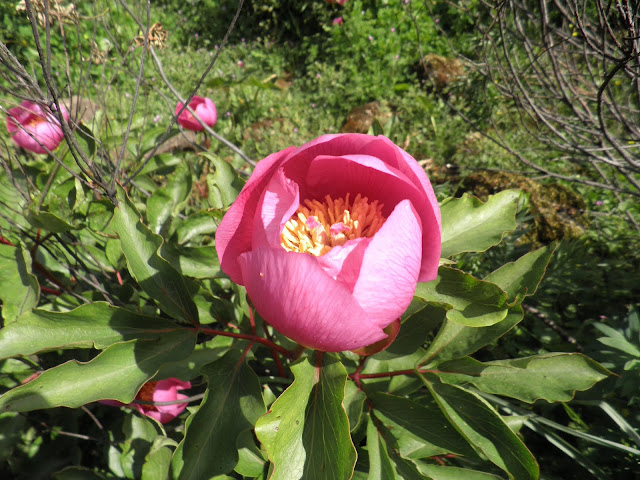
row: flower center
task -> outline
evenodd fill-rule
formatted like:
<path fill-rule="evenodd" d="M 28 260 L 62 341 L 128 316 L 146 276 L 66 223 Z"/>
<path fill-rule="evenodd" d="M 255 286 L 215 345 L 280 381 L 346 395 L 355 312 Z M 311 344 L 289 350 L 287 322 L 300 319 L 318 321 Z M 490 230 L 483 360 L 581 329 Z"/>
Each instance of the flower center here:
<path fill-rule="evenodd" d="M 369 202 L 368 198 L 358 194 L 352 203 L 348 193 L 344 198 L 333 199 L 328 194 L 323 201 L 306 199 L 299 207 L 294 215 L 285 223 L 281 236 L 281 246 L 288 251 L 304 253 L 310 253 L 316 256 L 321 256 L 329 252 L 333 247 L 343 245 L 350 240 L 371 237 L 379 230 L 386 220 L 382 213 L 383 205 L 376 200 Z"/>

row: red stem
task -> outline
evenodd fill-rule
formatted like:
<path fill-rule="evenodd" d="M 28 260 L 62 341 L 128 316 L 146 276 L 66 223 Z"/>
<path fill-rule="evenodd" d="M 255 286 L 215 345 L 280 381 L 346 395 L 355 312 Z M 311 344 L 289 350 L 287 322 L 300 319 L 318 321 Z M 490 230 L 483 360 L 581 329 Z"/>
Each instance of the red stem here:
<path fill-rule="evenodd" d="M 248 340 L 261 344 L 280 353 L 288 358 L 293 358 L 294 353 L 282 347 L 267 339 L 258 336 L 238 333 L 228 332 L 220 330 L 198 327 L 191 328 L 194 330 L 212 335 L 217 335 Z"/>

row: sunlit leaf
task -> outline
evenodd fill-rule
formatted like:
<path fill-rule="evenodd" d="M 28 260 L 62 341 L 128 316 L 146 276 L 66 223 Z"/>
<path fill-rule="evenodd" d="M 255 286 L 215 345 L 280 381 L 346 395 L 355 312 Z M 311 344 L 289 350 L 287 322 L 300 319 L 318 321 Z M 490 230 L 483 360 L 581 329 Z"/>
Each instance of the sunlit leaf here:
<path fill-rule="evenodd" d="M 209 189 L 209 202 L 213 208 L 221 208 L 229 206 L 235 199 L 242 188 L 243 184 L 232 165 L 214 154 L 204 153 L 203 156 L 210 160 L 215 168 L 215 172 L 207 176 L 207 181 Z"/>
<path fill-rule="evenodd" d="M 0 330 L 0 359 L 20 355 L 29 355 L 45 350 L 68 348 L 95 348 L 102 349 L 117 342 L 135 339 L 157 339 L 169 332 L 175 331 L 180 327 L 166 319 L 142 315 L 101 302 L 94 302 L 67 312 L 54 312 L 36 309 L 22 316 L 16 321 Z"/>
<path fill-rule="evenodd" d="M 114 344 L 110 346 L 89 362 L 83 363 L 71 361 L 45 371 L 37 378 L 4 394 L 0 399 L 0 409 L 21 412 L 60 406 L 75 408 L 94 401 L 105 399 L 117 400 L 126 403 L 132 401 L 141 386 L 154 375 L 163 363 L 185 358 L 193 349 L 196 337 L 194 333 L 187 330 L 167 333 L 157 340 L 140 340 Z"/>
<path fill-rule="evenodd" d="M 122 250 L 127 260 L 130 272 L 143 290 L 153 298 L 164 311 L 173 317 L 193 324 L 197 323 L 198 312 L 181 275 L 164 259 L 157 253 L 162 243 L 162 238 L 154 234 L 141 222 L 139 214 L 122 189 L 118 188 L 118 206 L 115 210 L 111 228 L 119 235 Z"/>
<path fill-rule="evenodd" d="M 505 233 L 515 230 L 516 226 L 515 217 L 518 197 L 522 194 L 517 190 L 506 190 L 490 197 L 485 204 L 474 197 L 464 196 L 460 198 L 452 198 L 446 201 L 441 205 L 442 227 L 442 257 L 446 257 L 463 252 L 481 252 L 501 242 Z"/>
<path fill-rule="evenodd" d="M 37 305 L 40 291 L 37 279 L 31 272 L 31 256 L 20 246 L 15 247 L 8 245 L 0 244 L 0 298 L 2 304 L 0 309 L 5 326 L 10 324 L 21 315 L 30 311 Z"/>
<path fill-rule="evenodd" d="M 506 301 L 506 294 L 495 284 L 476 279 L 470 275 L 458 270 L 446 267 L 439 267 L 438 276 L 434 281 L 418 284 L 415 295 L 423 300 L 443 306 L 447 311 L 447 319 L 453 322 L 472 327 L 484 327 L 493 325 L 505 319 L 508 312 Z"/>
<path fill-rule="evenodd" d="M 305 358 L 291 367 L 295 379 L 291 386 L 277 399 L 270 409 L 268 414 L 260 418 L 256 425 L 256 435 L 266 449 L 273 466 L 273 473 L 269 480 L 327 480 L 346 480 L 351 478 L 356 458 L 355 451 L 349 432 L 348 418 L 342 405 L 346 379 L 346 371 L 343 365 L 333 357 L 325 354 L 320 364 L 315 365 L 316 360 Z"/>
<path fill-rule="evenodd" d="M 610 373 L 596 362 L 581 354 L 564 354 L 558 353 L 521 358 L 510 360 L 504 360 L 482 363 L 468 357 L 440 364 L 438 376 L 446 383 L 461 385 L 470 384 L 487 393 L 502 395 L 532 403 L 539 399 L 543 399 L 549 402 L 561 402 L 571 400 L 576 392 L 589 389 L 596 383 L 607 377 Z"/>

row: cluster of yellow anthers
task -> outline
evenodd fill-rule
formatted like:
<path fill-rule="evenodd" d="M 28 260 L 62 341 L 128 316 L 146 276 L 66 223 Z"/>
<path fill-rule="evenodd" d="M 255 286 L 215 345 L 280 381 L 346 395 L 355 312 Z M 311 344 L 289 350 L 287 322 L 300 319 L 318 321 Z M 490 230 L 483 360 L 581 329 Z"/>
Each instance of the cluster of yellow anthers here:
<path fill-rule="evenodd" d="M 348 240 L 371 237 L 379 230 L 386 220 L 382 214 L 383 205 L 376 200 L 369 202 L 368 198 L 358 194 L 351 204 L 349 193 L 343 198 L 333 199 L 330 195 L 325 196 L 324 201 L 306 199 L 299 207 L 294 215 L 286 223 L 281 234 L 281 246 L 288 251 L 312 254 L 318 256 L 324 255 L 336 246 L 344 245 Z"/>

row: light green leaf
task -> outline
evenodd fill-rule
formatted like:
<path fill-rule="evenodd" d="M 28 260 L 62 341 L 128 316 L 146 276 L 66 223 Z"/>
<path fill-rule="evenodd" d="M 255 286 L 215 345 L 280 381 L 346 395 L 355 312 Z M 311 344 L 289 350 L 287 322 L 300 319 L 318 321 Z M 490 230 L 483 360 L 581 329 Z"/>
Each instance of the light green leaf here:
<path fill-rule="evenodd" d="M 0 330 L 0 359 L 21 355 L 30 355 L 45 350 L 68 348 L 93 348 L 102 349 L 117 342 L 135 339 L 157 339 L 169 332 L 176 331 L 181 328 L 169 320 L 134 313 L 127 310 L 112 306 L 105 302 L 94 302 L 67 312 L 54 312 L 42 310 L 34 310 L 22 316 L 15 322 Z"/>
<path fill-rule="evenodd" d="M 0 399 L 0 410 L 21 412 L 61 406 L 75 408 L 94 401 L 105 399 L 117 400 L 126 403 L 131 402 L 143 384 L 155 375 L 158 369 L 164 363 L 184 358 L 192 351 L 197 337 L 192 331 L 167 332 L 158 340 L 140 340 L 113 344 L 89 362 L 84 363 L 70 361 L 46 371 L 35 379 L 4 394 Z"/>
<path fill-rule="evenodd" d="M 240 434 L 237 441 L 238 453 L 239 457 L 238 462 L 234 469 L 234 471 L 245 477 L 255 478 L 261 476 L 264 470 L 266 462 L 263 454 L 257 446 L 254 439 L 253 432 L 248 430 Z"/>
<path fill-rule="evenodd" d="M 610 373 L 596 362 L 581 354 L 565 354 L 559 353 L 482 363 L 468 357 L 440 364 L 438 376 L 445 383 L 460 385 L 471 384 L 480 390 L 489 393 L 507 396 L 531 403 L 539 399 L 543 399 L 549 402 L 565 402 L 572 399 L 576 391 L 583 391 L 589 389 L 596 383 L 607 377 Z"/>
<path fill-rule="evenodd" d="M 369 397 L 370 402 L 374 409 L 376 414 L 396 438 L 398 442 L 401 455 L 406 457 L 413 453 L 407 446 L 411 445 L 411 450 L 416 451 L 416 444 L 424 453 L 418 457 L 410 456 L 415 458 L 453 453 L 459 455 L 476 458 L 476 454 L 465 439 L 451 424 L 436 404 L 432 403 L 429 408 L 419 404 L 412 400 L 382 393 L 377 393 Z"/>
<path fill-rule="evenodd" d="M 166 259 L 171 265 L 174 268 L 184 275 L 193 278 L 212 278 L 220 275 L 220 266 L 218 257 L 214 246 L 194 247 L 177 246 L 167 243 L 162 246 L 161 251 L 162 257 Z"/>
<path fill-rule="evenodd" d="M 156 450 L 152 449 L 150 453 L 147 455 L 146 460 L 142 468 L 141 480 L 167 480 L 169 469 L 173 452 L 169 447 L 164 446 Z"/>
<path fill-rule="evenodd" d="M 172 215 L 176 214 L 179 207 L 188 197 L 191 191 L 192 181 L 191 171 L 188 164 L 184 162 L 179 164 L 175 171 L 169 178 L 167 185 L 155 191 L 147 201 L 146 215 L 150 229 L 157 234 L 166 233 L 170 224 Z"/>
<path fill-rule="evenodd" d="M 232 165 L 216 155 L 209 153 L 204 153 L 203 156 L 210 160 L 215 168 L 215 173 L 207 175 L 207 181 L 209 189 L 209 201 L 212 207 L 220 209 L 229 206 L 236 198 L 243 186 L 243 182 L 241 181 Z"/>
<path fill-rule="evenodd" d="M 346 480 L 351 478 L 356 460 L 355 450 L 351 440 L 347 415 L 342 405 L 347 375 L 344 366 L 332 356 L 324 354 L 320 364 L 315 357 L 303 359 L 290 367 L 296 379 L 291 386 L 277 399 L 270 409 L 268 414 L 260 418 L 256 425 L 256 435 L 266 449 L 273 466 L 273 473 L 269 480 L 327 480 Z"/>
<path fill-rule="evenodd" d="M 497 285 L 477 279 L 459 270 L 445 267 L 439 267 L 438 276 L 434 281 L 418 284 L 415 295 L 423 300 L 443 306 L 447 311 L 447 320 L 471 327 L 484 327 L 494 325 L 505 319 L 508 312 L 506 295 Z"/>
<path fill-rule="evenodd" d="M 496 284 L 507 293 L 509 300 L 515 299 L 517 295 L 529 296 L 534 294 L 539 284 L 543 277 L 552 255 L 556 248 L 556 245 L 540 248 L 523 256 L 514 262 L 508 263 L 497 270 L 488 275 L 484 280 Z"/>
<path fill-rule="evenodd" d="M 460 198 L 453 198 L 441 204 L 442 232 L 442 257 L 446 257 L 463 252 L 482 252 L 495 245 L 499 244 L 505 233 L 515 230 L 517 225 L 515 219 L 518 198 L 522 193 L 518 190 L 507 190 L 489 197 L 487 202 L 483 203 L 476 198 L 467 196 Z"/>
<path fill-rule="evenodd" d="M 504 320 L 492 326 L 476 328 L 445 320 L 435 339 L 430 345 L 425 355 L 417 362 L 421 365 L 429 363 L 437 364 L 449 360 L 463 357 L 471 354 L 499 338 L 520 322 L 523 317 L 522 307 L 518 305 L 510 308 Z"/>
<path fill-rule="evenodd" d="M 70 466 L 52 474 L 51 479 L 54 480 L 105 480 L 107 477 L 104 476 L 95 472 L 91 469 L 83 467 L 74 466 Z"/>
<path fill-rule="evenodd" d="M 420 376 L 449 421 L 458 431 L 476 450 L 484 455 L 493 463 L 507 473 L 510 479 L 517 480 L 537 480 L 539 476 L 539 469 L 534 457 L 518 437 L 506 424 L 500 416 L 490 404 L 480 397 L 459 387 L 428 381 L 425 377 Z"/>
<path fill-rule="evenodd" d="M 119 235 L 122 250 L 127 260 L 130 272 L 143 290 L 157 302 L 161 309 L 174 318 L 193 324 L 197 324 L 198 312 L 181 275 L 164 259 L 158 253 L 163 241 L 161 237 L 152 233 L 141 221 L 139 214 L 122 189 L 118 188 L 117 194 L 119 205 L 115 210 L 111 228 Z"/>
<path fill-rule="evenodd" d="M 629 355 L 640 358 L 640 349 L 626 339 L 623 333 L 607 325 L 598 322 L 594 323 L 594 327 L 607 336 L 598 338 L 598 341 L 603 344 L 621 351 Z"/>
<path fill-rule="evenodd" d="M 5 326 L 10 324 L 21 315 L 32 310 L 37 305 L 40 291 L 37 279 L 31 272 L 31 256 L 20 246 L 15 247 L 8 245 L 0 244 L 0 283 L 1 317 L 4 321 Z"/>
<path fill-rule="evenodd" d="M 219 211 L 202 211 L 190 216 L 179 225 L 177 226 L 176 231 L 177 242 L 182 245 L 188 242 L 194 238 L 201 235 L 210 235 L 215 233 L 222 217 Z"/>
<path fill-rule="evenodd" d="M 236 439 L 241 432 L 252 428 L 259 416 L 265 412 L 259 380 L 253 371 L 242 358 L 242 350 L 230 350 L 224 357 L 202 368 L 202 374 L 207 378 L 208 388 L 202 403 L 197 412 L 189 417 L 186 424 L 185 437 L 176 450 L 172 462 L 173 477 L 179 480 L 207 480 L 212 477 L 232 471 L 238 462 L 238 451 L 236 445 Z"/>

